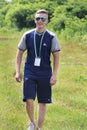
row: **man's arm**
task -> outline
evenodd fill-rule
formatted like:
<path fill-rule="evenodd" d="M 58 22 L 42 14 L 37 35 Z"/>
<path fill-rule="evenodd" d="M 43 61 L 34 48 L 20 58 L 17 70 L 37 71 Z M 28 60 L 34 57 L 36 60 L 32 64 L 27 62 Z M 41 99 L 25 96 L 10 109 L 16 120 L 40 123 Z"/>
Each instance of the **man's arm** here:
<path fill-rule="evenodd" d="M 51 85 L 52 85 L 56 84 L 57 78 L 57 74 L 59 63 L 59 51 L 55 52 L 53 54 L 53 71 L 50 81 Z"/>
<path fill-rule="evenodd" d="M 22 77 L 20 71 L 21 64 L 22 60 L 23 52 L 25 51 L 23 51 L 19 49 L 18 48 L 16 59 L 16 73 L 15 77 L 17 82 L 21 82 L 22 81 Z"/>

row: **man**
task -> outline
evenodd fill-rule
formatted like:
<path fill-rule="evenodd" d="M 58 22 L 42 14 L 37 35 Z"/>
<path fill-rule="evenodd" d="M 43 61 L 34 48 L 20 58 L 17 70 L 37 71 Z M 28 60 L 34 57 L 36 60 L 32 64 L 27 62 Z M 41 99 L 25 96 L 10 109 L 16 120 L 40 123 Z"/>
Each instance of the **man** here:
<path fill-rule="evenodd" d="M 52 97 L 51 86 L 55 84 L 56 84 L 57 78 L 57 73 L 59 61 L 59 55 L 60 47 L 59 47 L 57 38 L 55 34 L 47 30 L 46 30 L 45 26 L 47 25 L 48 21 L 48 15 L 47 11 L 43 9 L 44 10 L 38 10 L 35 15 L 35 20 L 36 28 L 25 33 L 24 34 L 21 39 L 18 45 L 18 48 L 16 60 L 16 75 L 15 77 L 17 82 L 21 82 L 22 78 L 21 79 L 20 68 L 23 54 L 27 49 L 27 54 L 25 62 L 24 71 L 24 75 L 23 94 L 23 101 L 27 102 L 26 103 L 26 109 L 30 120 L 30 124 L 29 125 L 28 130 L 33 130 L 35 129 L 34 110 L 34 101 L 37 94 L 38 104 L 38 119 L 37 130 L 41 130 L 43 124 L 46 111 L 46 104 L 52 102 L 51 95 Z M 50 63 L 50 57 L 52 51 L 53 57 L 53 72 Z"/>

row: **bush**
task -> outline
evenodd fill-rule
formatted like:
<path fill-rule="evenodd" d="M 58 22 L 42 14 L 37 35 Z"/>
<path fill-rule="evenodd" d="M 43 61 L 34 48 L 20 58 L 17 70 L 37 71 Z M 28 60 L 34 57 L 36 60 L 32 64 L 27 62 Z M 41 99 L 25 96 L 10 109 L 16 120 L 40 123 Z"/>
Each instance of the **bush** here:
<path fill-rule="evenodd" d="M 39 9 L 44 9 L 42 8 L 47 9 L 48 7 L 49 17 L 51 17 L 53 9 L 52 11 L 50 7 L 52 4 L 52 3 L 51 1 L 49 5 L 49 2 L 45 3 L 43 3 L 43 4 L 39 2 L 39 6 L 38 3 L 32 4 L 32 3 L 28 5 L 26 3 L 25 5 L 21 4 L 14 4 L 14 6 L 11 6 L 13 7 L 9 9 L 5 17 L 5 21 L 7 26 L 14 27 L 16 27 L 20 29 L 27 28 L 31 28 L 35 27 L 34 18 L 35 12 Z"/>
<path fill-rule="evenodd" d="M 10 9 L 7 14 L 5 18 L 6 22 L 7 25 L 12 27 L 16 27 L 20 29 L 24 28 L 27 27 L 25 28 L 29 27 L 34 26 L 34 19 L 33 21 L 34 17 L 35 16 L 33 16 L 35 12 L 35 10 L 32 10 L 31 6 L 27 5 L 26 6 L 20 5 L 18 5 L 13 8 L 15 9 Z"/>

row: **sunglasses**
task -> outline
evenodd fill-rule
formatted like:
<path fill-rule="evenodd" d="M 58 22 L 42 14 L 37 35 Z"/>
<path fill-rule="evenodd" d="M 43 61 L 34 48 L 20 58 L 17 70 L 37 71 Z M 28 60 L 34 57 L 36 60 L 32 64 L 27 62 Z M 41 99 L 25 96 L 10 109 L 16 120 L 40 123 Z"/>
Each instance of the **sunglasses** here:
<path fill-rule="evenodd" d="M 36 19 L 36 21 L 42 20 L 40 21 L 44 22 L 46 21 L 46 18 L 42 17 L 38 17 L 34 19 Z"/>

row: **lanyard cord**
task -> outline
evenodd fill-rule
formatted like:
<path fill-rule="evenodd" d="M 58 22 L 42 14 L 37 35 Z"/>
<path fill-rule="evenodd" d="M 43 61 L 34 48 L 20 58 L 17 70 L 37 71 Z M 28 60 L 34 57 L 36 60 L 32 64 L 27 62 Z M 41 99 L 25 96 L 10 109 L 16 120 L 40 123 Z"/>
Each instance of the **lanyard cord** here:
<path fill-rule="evenodd" d="M 36 46 L 36 30 L 34 33 L 34 47 L 35 53 L 35 57 L 38 57 L 37 55 Z M 41 56 L 41 51 L 42 43 L 45 32 L 46 31 L 44 31 L 41 38 L 40 43 L 39 54 L 39 59 Z"/>

